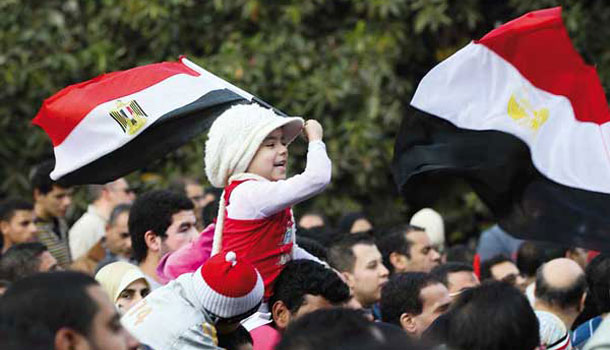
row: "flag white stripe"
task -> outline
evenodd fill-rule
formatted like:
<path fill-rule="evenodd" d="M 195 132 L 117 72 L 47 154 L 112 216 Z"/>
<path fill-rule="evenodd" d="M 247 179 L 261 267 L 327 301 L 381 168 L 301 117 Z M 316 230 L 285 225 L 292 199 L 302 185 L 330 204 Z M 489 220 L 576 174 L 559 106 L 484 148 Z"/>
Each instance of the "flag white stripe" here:
<path fill-rule="evenodd" d="M 186 74 L 177 74 L 145 89 L 129 95 L 98 105 L 86 115 L 61 144 L 54 148 L 56 163 L 55 169 L 51 174 L 51 178 L 57 179 L 121 147 L 143 132 L 162 116 L 171 111 L 177 109 L 195 101 L 210 91 L 232 87 L 220 79 L 209 79 L 205 76 L 196 77 Z M 132 135 L 125 133 L 118 124 L 110 115 L 110 111 L 116 108 L 119 100 L 125 103 L 135 100 L 147 115 L 145 125 Z"/>
<path fill-rule="evenodd" d="M 540 172 L 552 180 L 567 186 L 597 192 L 610 193 L 610 122 L 602 125 L 576 120 L 571 103 L 566 97 L 553 94 L 534 86 L 511 64 L 483 45 L 472 42 L 452 56 L 435 67 L 422 79 L 411 103 L 416 108 L 449 121 L 458 127 L 473 130 L 498 130 L 517 136 L 529 146 L 533 163 Z M 513 107 L 522 108 L 523 114 L 518 109 L 512 108 L 513 113 L 509 113 L 509 105 L 513 97 Z"/>

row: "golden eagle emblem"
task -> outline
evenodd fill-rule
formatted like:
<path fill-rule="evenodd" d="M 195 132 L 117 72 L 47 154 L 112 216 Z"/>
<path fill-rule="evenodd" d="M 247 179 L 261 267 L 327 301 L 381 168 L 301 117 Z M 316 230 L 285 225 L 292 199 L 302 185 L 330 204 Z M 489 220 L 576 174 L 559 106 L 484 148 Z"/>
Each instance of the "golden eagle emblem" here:
<path fill-rule="evenodd" d="M 119 100 L 116 102 L 116 107 L 109 112 L 110 116 L 119 124 L 123 131 L 129 135 L 133 135 L 145 125 L 147 120 L 148 115 L 144 111 L 138 103 L 134 99 L 125 103 Z"/>
<path fill-rule="evenodd" d="M 546 108 L 537 109 L 533 107 L 529 100 L 520 93 L 513 93 L 509 99 L 507 109 L 508 115 L 520 125 L 528 128 L 536 132 L 549 118 L 549 110 Z"/>

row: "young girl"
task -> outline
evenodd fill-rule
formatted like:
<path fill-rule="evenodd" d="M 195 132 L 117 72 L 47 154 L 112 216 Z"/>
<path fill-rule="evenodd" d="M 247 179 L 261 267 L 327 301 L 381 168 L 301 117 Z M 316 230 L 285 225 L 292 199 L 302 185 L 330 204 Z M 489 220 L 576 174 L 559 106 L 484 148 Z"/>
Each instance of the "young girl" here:
<path fill-rule="evenodd" d="M 249 260 L 257 269 L 264 279 L 266 300 L 272 294 L 273 283 L 285 264 L 292 259 L 317 259 L 302 249 L 295 245 L 295 227 L 291 206 L 318 194 L 329 184 L 331 176 L 331 162 L 326 153 L 325 145 L 322 140 L 323 132 L 322 126 L 315 120 L 305 122 L 299 117 L 280 117 L 271 110 L 254 104 L 234 106 L 219 116 L 210 129 L 205 152 L 205 168 L 208 179 L 216 187 L 225 187 L 219 206 L 219 212 L 215 229 L 212 255 L 220 252 L 235 251 L 238 257 Z M 303 173 L 286 179 L 286 170 L 288 163 L 288 145 L 303 131 L 309 142 L 306 167 Z"/>

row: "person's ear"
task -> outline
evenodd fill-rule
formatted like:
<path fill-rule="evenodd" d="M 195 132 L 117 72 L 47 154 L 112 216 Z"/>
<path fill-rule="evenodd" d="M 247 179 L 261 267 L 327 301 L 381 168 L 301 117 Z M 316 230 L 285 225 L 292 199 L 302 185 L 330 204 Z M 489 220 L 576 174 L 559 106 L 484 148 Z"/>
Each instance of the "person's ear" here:
<path fill-rule="evenodd" d="M 414 317 L 410 314 L 406 313 L 402 313 L 399 319 L 400 324 L 403 329 L 404 330 L 410 335 L 416 335 L 417 333 L 417 326 Z"/>
<path fill-rule="evenodd" d="M 355 286 L 355 282 L 353 274 L 348 272 L 341 272 L 341 274 L 343 281 L 347 284 L 351 291 L 354 287 Z"/>
<path fill-rule="evenodd" d="M 390 262 L 394 268 L 395 271 L 405 271 L 407 267 L 408 261 L 406 256 L 397 252 L 394 252 L 390 253 L 389 258 Z"/>
<path fill-rule="evenodd" d="M 41 194 L 39 189 L 35 188 L 33 191 L 33 195 L 34 201 L 38 201 L 42 194 Z"/>
<path fill-rule="evenodd" d="M 86 338 L 82 335 L 74 330 L 67 327 L 62 327 L 56 332 L 54 340 L 54 350 L 75 350 L 88 349 L 88 342 Z"/>
<path fill-rule="evenodd" d="M 9 227 L 10 226 L 8 221 L 0 221 L 0 233 L 6 233 L 8 231 Z M 0 238 L 2 235 L 3 234 L 0 234 Z"/>
<path fill-rule="evenodd" d="M 148 230 L 144 235 L 144 239 L 147 247 L 152 251 L 153 251 L 157 252 L 161 250 L 161 237 L 155 234 L 152 230 Z"/>
<path fill-rule="evenodd" d="M 581 298 L 580 303 L 579 301 L 578 311 L 579 313 L 583 311 L 585 307 L 585 302 L 588 294 L 586 291 Z"/>
<path fill-rule="evenodd" d="M 271 311 L 273 320 L 278 329 L 284 330 L 288 325 L 292 317 L 292 315 L 287 306 L 282 301 L 278 301 L 273 304 Z"/>

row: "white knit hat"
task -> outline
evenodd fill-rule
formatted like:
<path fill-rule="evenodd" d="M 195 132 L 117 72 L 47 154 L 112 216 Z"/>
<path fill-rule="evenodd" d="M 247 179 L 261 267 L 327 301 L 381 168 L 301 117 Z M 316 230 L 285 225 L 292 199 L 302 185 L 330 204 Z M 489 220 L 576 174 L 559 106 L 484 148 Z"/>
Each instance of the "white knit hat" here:
<path fill-rule="evenodd" d="M 246 317 L 257 310 L 262 301 L 264 293 L 264 286 L 262 278 L 253 265 L 242 259 L 238 261 L 234 252 L 229 252 L 225 254 L 218 254 L 212 257 L 197 270 L 193 276 L 194 290 L 206 311 L 214 316 L 224 319 L 229 319 L 241 316 Z"/>
<path fill-rule="evenodd" d="M 431 242 L 431 244 L 435 246 L 444 244 L 445 240 L 444 223 L 442 218 L 440 214 L 432 209 L 428 208 L 424 208 L 415 213 L 411 219 L 409 224 L 423 228 L 427 234 Z"/>
<path fill-rule="evenodd" d="M 303 118 L 297 117 L 280 117 L 272 111 L 257 104 L 235 105 L 223 113 L 214 121 L 209 131 L 205 149 L 205 171 L 209 181 L 213 186 L 221 188 L 228 185 L 228 180 L 231 176 L 244 173 L 247 169 L 251 161 L 264 139 L 277 128 L 283 127 L 284 137 L 288 143 L 292 142 L 299 134 L 304 124 Z"/>

